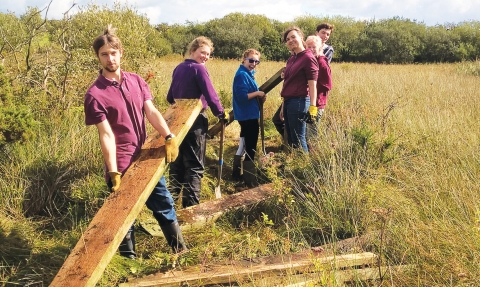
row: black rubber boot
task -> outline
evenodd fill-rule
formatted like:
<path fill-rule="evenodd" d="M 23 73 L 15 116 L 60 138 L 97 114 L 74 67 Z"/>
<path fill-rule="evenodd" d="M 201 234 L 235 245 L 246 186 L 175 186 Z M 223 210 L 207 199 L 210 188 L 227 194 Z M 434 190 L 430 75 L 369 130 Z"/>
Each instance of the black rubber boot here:
<path fill-rule="evenodd" d="M 178 222 L 177 221 L 169 225 L 161 226 L 160 226 L 167 241 L 167 242 L 174 252 L 177 253 L 187 250 Z"/>
<path fill-rule="evenodd" d="M 242 156 L 240 155 L 235 155 L 234 158 L 232 172 L 232 180 L 236 181 L 240 181 L 241 179 L 241 166 Z"/>
<path fill-rule="evenodd" d="M 131 259 L 135 259 L 136 258 L 135 247 L 135 239 L 134 228 L 132 224 L 132 227 L 131 227 L 122 241 L 119 247 L 120 255 Z"/>
<path fill-rule="evenodd" d="M 243 176 L 245 183 L 245 185 L 249 188 L 257 187 L 258 186 L 258 182 L 256 176 L 256 169 L 255 165 L 253 161 L 248 160 L 243 162 Z"/>

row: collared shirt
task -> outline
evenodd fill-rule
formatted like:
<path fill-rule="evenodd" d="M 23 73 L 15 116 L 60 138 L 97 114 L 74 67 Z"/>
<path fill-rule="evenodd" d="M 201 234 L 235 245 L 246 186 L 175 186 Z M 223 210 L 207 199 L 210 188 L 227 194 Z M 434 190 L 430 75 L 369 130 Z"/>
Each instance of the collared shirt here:
<path fill-rule="evenodd" d="M 167 96 L 167 101 L 172 104 L 174 103 L 175 99 L 201 99 L 204 109 L 211 108 L 213 115 L 218 116 L 223 113 L 224 110 L 220 102 L 218 95 L 215 90 L 211 81 L 209 75 L 205 66 L 196 62 L 195 60 L 187 59 L 178 65 L 173 71 L 172 80 Z"/>
<path fill-rule="evenodd" d="M 85 95 L 84 102 L 85 121 L 86 125 L 95 125 L 100 123 L 105 120 L 109 122 L 115 137 L 116 149 L 117 167 L 119 172 L 124 172 L 131 163 L 133 159 L 140 151 L 147 137 L 145 120 L 144 115 L 144 102 L 153 99 L 150 90 L 146 82 L 137 74 L 121 71 L 121 82 L 113 81 L 106 78 L 100 72 L 98 78 L 87 91 Z"/>
<path fill-rule="evenodd" d="M 330 64 L 332 60 L 334 52 L 334 50 L 332 46 L 324 43 L 323 52 L 325 56 L 328 60 L 329 65 Z"/>
<path fill-rule="evenodd" d="M 259 90 L 254 78 L 254 74 L 255 70 L 251 71 L 242 64 L 241 64 L 236 73 L 234 77 L 233 86 L 232 103 L 234 114 L 234 119 L 241 121 L 252 119 L 258 119 L 260 114 L 258 102 L 256 98 L 248 99 L 248 94 Z"/>
<path fill-rule="evenodd" d="M 309 48 L 303 51 L 293 55 L 288 59 L 284 75 L 284 81 L 281 96 L 285 98 L 302 97 L 308 97 L 308 80 L 317 80 L 318 76 L 318 70 L 319 68 L 317 60 Z"/>

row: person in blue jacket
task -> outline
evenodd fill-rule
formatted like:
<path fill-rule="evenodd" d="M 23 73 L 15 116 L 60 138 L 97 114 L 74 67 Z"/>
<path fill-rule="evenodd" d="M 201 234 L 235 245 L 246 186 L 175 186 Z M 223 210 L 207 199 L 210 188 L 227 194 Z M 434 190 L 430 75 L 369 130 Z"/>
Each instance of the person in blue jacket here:
<path fill-rule="evenodd" d="M 259 132 L 259 118 L 260 114 L 259 105 L 259 101 L 264 102 L 266 98 L 264 92 L 260 91 L 254 77 L 255 69 L 260 63 L 260 52 L 254 49 L 248 49 L 243 54 L 243 59 L 235 75 L 233 83 L 233 97 L 232 102 L 234 117 L 239 123 L 241 128 L 240 135 L 240 140 L 239 147 L 234 158 L 232 177 L 237 180 L 243 180 L 246 186 L 251 188 L 259 185 L 256 179 L 256 170 L 254 162 Z M 242 158 L 244 158 L 243 163 L 243 177 L 240 176 L 240 171 L 242 164 Z"/>

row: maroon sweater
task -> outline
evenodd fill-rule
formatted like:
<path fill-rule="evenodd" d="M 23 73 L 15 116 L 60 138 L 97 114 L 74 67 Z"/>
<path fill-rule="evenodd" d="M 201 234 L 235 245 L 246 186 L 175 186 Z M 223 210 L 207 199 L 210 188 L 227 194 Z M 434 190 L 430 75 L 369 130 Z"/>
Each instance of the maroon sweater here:
<path fill-rule="evenodd" d="M 296 97 L 308 97 L 308 80 L 317 80 L 319 68 L 318 61 L 312 53 L 310 49 L 307 49 L 299 53 L 292 55 L 287 62 L 284 74 L 284 81 L 281 95 L 285 100 Z"/>
<path fill-rule="evenodd" d="M 328 94 L 332 87 L 331 69 L 330 68 L 326 56 L 319 56 L 318 59 L 319 68 L 319 72 L 317 82 L 317 107 L 320 109 L 325 109 L 326 103 L 327 105 L 327 100 Z"/>

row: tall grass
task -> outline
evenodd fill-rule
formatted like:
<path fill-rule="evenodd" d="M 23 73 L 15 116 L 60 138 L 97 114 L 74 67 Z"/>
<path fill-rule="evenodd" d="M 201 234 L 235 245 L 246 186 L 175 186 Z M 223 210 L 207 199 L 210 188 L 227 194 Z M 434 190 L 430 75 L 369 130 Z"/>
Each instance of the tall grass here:
<path fill-rule="evenodd" d="M 478 235 L 479 163 L 478 138 L 479 99 L 475 95 L 480 83 L 478 77 L 456 73 L 456 65 L 417 65 L 395 66 L 351 64 L 340 64 L 333 67 L 335 88 L 324 119 L 324 132 L 312 157 L 307 182 L 313 185 L 313 191 L 305 192 L 306 188 L 299 189 L 299 194 L 314 195 L 312 199 L 305 199 L 308 204 L 314 203 L 317 209 L 310 213 L 310 217 L 323 219 L 327 228 L 331 226 L 334 235 L 365 235 L 372 231 L 374 235 L 365 245 L 383 256 L 383 262 L 390 264 L 416 264 L 412 274 L 400 275 L 394 279 L 405 286 L 453 286 L 459 284 L 472 284 L 480 278 L 479 270 L 476 265 L 479 255 Z M 299 169 L 304 173 L 306 168 Z"/>
<path fill-rule="evenodd" d="M 480 157 L 479 153 L 480 79 L 470 73 L 462 73 L 462 64 L 420 65 L 388 65 L 333 63 L 332 70 L 334 85 L 321 126 L 321 133 L 310 155 L 286 152 L 275 155 L 282 167 L 273 167 L 267 175 L 280 194 L 274 199 L 250 209 L 227 214 L 215 225 L 184 233 L 191 252 L 179 259 L 171 256 L 164 240 L 139 234 L 139 250 L 146 258 L 135 262 L 125 261 L 117 255 L 107 269 L 99 286 L 113 286 L 127 277 L 140 275 L 165 267 L 171 268 L 176 259 L 182 265 L 286 253 L 300 250 L 306 247 L 333 243 L 335 252 L 372 251 L 378 254 L 382 265 L 410 264 L 415 266 L 409 272 L 382 274 L 382 280 L 367 283 L 376 286 L 473 286 L 480 280 L 479 261 L 480 210 L 478 205 L 479 199 Z M 102 177 L 102 160 L 95 127 L 84 127 L 82 110 L 73 108 L 59 121 L 41 127 L 36 141 L 1 150 L 0 204 L 4 207 L 0 213 L 0 242 L 1 263 L 0 281 L 13 283 L 40 282 L 48 283 L 107 194 Z M 151 71 L 155 75 L 148 83 L 162 112 L 168 105 L 165 100 L 174 67 L 182 61 L 182 57 L 168 57 L 147 63 L 138 72 L 144 77 Z M 232 80 L 240 62 L 215 59 L 207 63 L 207 68 L 224 105 L 229 108 Z M 268 94 L 265 110 L 267 125 L 267 152 L 281 142 L 269 120 L 281 102 L 278 87 Z M 257 83 L 262 84 L 284 64 L 276 62 L 262 62 L 256 75 Z M 232 125 L 227 130 L 227 160 L 233 156 L 239 129 Z M 211 187 L 215 173 L 207 169 L 204 188 Z M 355 244 L 344 245 L 342 239 L 358 237 Z M 327 280 L 327 285 L 334 286 L 336 282 Z M 210 140 L 210 148 L 216 144 L 215 140 Z M 208 200 L 211 193 L 202 199 Z"/>

